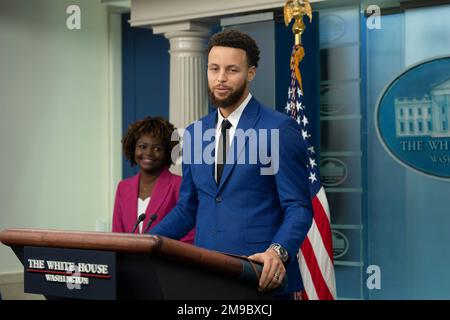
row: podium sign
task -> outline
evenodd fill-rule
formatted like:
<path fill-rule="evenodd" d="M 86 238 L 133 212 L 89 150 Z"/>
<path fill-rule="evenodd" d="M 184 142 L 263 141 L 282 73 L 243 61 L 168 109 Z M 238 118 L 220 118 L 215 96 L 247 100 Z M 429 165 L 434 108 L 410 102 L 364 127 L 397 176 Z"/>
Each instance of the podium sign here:
<path fill-rule="evenodd" d="M 51 248 L 25 246 L 23 259 L 24 271 L 24 292 L 31 293 L 42 294 L 49 297 L 63 297 L 81 299 L 116 299 L 116 256 L 115 252 L 90 250 Z"/>

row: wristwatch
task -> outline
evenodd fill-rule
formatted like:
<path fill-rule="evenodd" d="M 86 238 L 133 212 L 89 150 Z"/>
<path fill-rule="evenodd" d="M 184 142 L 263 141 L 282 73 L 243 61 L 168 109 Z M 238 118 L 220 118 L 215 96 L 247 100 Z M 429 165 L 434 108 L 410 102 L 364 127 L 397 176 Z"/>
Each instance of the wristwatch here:
<path fill-rule="evenodd" d="M 269 248 L 274 250 L 282 261 L 284 265 L 289 259 L 289 255 L 286 249 L 281 246 L 281 245 L 277 243 L 274 243 L 270 245 Z"/>

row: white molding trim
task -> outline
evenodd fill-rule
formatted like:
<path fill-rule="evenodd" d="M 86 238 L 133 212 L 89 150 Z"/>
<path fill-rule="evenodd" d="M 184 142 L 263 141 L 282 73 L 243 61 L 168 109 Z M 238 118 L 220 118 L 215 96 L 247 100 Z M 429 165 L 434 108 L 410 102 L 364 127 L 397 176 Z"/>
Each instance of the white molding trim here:
<path fill-rule="evenodd" d="M 257 22 L 270 21 L 274 20 L 274 13 L 272 12 L 264 12 L 266 13 L 251 14 L 233 17 L 225 18 L 220 19 L 220 25 L 223 27 L 233 25 L 244 24 L 253 23 Z"/>
<path fill-rule="evenodd" d="M 152 26 L 153 32 L 155 34 L 162 34 L 175 32 L 182 31 L 197 31 L 204 32 L 208 34 L 211 28 L 208 26 L 203 24 L 191 22 L 192 21 L 185 21 L 183 22 L 167 24 L 157 25 Z"/>
<path fill-rule="evenodd" d="M 131 4 L 131 0 L 101 0 L 101 3 L 108 6 L 108 9 L 112 12 L 123 13 L 130 12 Z"/>
<path fill-rule="evenodd" d="M 281 8 L 285 5 L 285 0 L 235 0 L 221 1 L 199 0 L 192 0 L 187 3 L 185 0 L 156 1 L 140 0 L 131 0 L 131 16 L 130 23 L 132 27 L 150 26 L 177 22 L 204 18 L 221 16 L 240 13 Z M 310 0 L 311 3 L 326 1 L 327 0 Z"/>
<path fill-rule="evenodd" d="M 108 190 L 108 200 L 106 217 L 107 221 L 102 218 L 97 219 L 96 224 L 96 231 L 100 231 L 107 232 L 112 230 L 112 220 L 114 200 L 116 190 L 118 182 L 122 179 L 122 147 L 121 143 L 122 135 L 122 61 L 121 14 L 116 12 L 109 12 L 108 17 L 108 104 L 108 117 L 107 121 L 108 139 L 108 152 L 109 160 L 107 164 Z"/>

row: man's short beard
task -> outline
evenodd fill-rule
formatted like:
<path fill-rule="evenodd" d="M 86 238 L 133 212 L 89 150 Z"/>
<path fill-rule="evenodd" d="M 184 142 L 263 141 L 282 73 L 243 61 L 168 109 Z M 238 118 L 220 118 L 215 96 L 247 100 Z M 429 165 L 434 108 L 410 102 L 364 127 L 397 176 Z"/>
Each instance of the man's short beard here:
<path fill-rule="evenodd" d="M 208 85 L 208 92 L 210 100 L 213 106 L 225 109 L 234 105 L 239 102 L 239 101 L 242 97 L 246 89 L 247 85 L 245 82 L 241 87 L 239 87 L 236 91 L 232 93 L 225 99 L 218 99 L 211 90 Z"/>

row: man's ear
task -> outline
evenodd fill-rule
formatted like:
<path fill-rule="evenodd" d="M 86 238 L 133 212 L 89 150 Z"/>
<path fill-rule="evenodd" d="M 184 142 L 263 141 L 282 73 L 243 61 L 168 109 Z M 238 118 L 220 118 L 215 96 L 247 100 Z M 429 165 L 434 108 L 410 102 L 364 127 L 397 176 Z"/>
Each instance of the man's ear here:
<path fill-rule="evenodd" d="M 256 68 L 257 67 L 253 66 L 248 69 L 247 77 L 247 81 L 250 82 L 253 80 L 256 74 Z"/>

